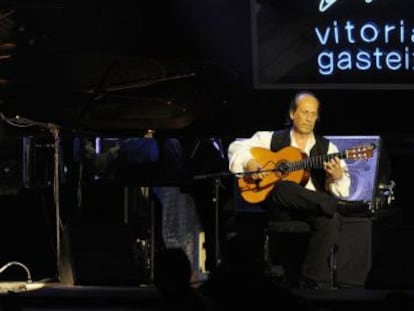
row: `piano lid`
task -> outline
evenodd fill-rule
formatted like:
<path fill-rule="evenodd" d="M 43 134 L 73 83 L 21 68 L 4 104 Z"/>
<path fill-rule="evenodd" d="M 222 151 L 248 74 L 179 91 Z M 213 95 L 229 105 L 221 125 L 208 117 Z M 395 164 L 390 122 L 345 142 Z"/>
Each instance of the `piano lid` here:
<path fill-rule="evenodd" d="M 180 128 L 188 125 L 199 115 L 199 89 L 197 73 L 190 70 L 180 70 L 176 71 L 161 61 L 128 59 L 120 57 L 108 58 L 107 63 L 103 62 L 91 66 L 73 65 L 77 72 L 69 72 L 69 67 L 59 73 L 46 73 L 47 69 L 39 68 L 45 63 L 38 63 L 39 67 L 32 72 L 40 73 L 37 77 L 33 76 L 31 81 L 22 79 L 12 80 L 8 86 L 9 99 L 3 100 L 9 114 L 15 114 L 38 120 L 57 123 L 69 127 L 87 130 L 119 130 Z M 89 65 L 101 56 L 90 57 Z M 176 61 L 175 66 L 180 63 Z"/>
<path fill-rule="evenodd" d="M 9 38 L 16 46 L 11 59 L 7 63 L 7 72 L 1 73 L 8 80 L 7 87 L 4 91 L 2 110 L 8 115 L 19 115 L 39 121 L 56 123 L 68 128 L 105 132 L 134 131 L 144 129 L 179 129 L 192 124 L 204 108 L 209 109 L 215 103 L 207 98 L 210 93 L 204 76 L 206 67 L 198 61 L 193 49 L 181 32 L 172 11 L 161 10 L 157 7 L 161 2 L 164 6 L 168 1 L 157 1 L 151 5 L 129 0 L 121 5 L 113 1 L 104 1 L 98 4 L 91 1 L 73 1 L 63 6 L 24 6 L 20 0 L 18 7 L 5 9 L 14 11 L 7 17 L 13 19 L 15 26 Z"/>

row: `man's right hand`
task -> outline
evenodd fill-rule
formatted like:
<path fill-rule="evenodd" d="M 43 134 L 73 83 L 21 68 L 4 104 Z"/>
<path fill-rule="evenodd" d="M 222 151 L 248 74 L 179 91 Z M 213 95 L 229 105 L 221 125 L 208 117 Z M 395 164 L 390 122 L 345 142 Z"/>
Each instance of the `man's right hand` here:
<path fill-rule="evenodd" d="M 254 159 L 250 159 L 247 163 L 246 167 L 246 171 L 251 172 L 256 172 L 251 174 L 252 179 L 256 180 L 260 180 L 265 178 L 266 174 L 265 172 L 260 172 L 263 168 L 259 162 L 258 161 Z"/>

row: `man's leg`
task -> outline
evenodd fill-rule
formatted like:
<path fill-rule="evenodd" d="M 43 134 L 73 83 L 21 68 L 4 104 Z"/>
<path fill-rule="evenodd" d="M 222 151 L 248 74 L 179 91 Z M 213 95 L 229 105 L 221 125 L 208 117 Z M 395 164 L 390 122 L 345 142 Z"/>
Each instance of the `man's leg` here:
<path fill-rule="evenodd" d="M 302 266 L 302 276 L 308 279 L 318 282 L 329 282 L 329 262 L 331 250 L 337 241 L 341 226 L 341 221 L 342 217 L 337 213 L 331 218 L 321 216 L 319 217 L 312 217 L 311 222 L 312 231 L 308 246 L 308 251 Z"/>
<path fill-rule="evenodd" d="M 296 183 L 288 181 L 283 181 L 275 184 L 272 194 L 272 199 L 276 206 L 284 208 L 290 212 L 299 213 L 303 213 L 306 215 L 323 215 L 329 217 L 333 217 L 337 210 L 337 205 L 339 200 L 331 195 L 324 192 L 314 191 L 309 190 Z"/>

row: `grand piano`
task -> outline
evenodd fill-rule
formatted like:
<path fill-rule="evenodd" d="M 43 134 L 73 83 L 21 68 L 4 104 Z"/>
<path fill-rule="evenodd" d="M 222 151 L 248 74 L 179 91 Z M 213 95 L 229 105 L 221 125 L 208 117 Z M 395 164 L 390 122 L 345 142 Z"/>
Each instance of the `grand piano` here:
<path fill-rule="evenodd" d="M 0 140 L 4 151 L 1 160 L 0 198 L 5 206 L 16 205 L 18 216 L 27 213 L 24 206 L 31 202 L 34 206 L 25 222 L 27 228 L 41 228 L 44 251 L 49 254 L 46 264 L 22 251 L 20 259 L 35 266 L 34 278 L 60 274 L 61 248 L 70 243 L 61 241 L 62 228 L 52 222 L 58 211 L 63 225 L 74 220 L 89 223 L 138 222 L 139 227 L 134 229 L 135 238 L 162 240 L 152 235 L 153 220 L 149 221 L 148 210 L 136 210 L 148 194 L 148 188 L 181 187 L 185 193 L 194 193 L 208 226 L 211 267 L 215 265 L 214 237 L 217 224 L 216 214 L 223 186 L 216 188 L 214 173 L 227 171 L 224 143 L 218 133 L 218 120 L 223 114 L 229 87 L 233 85 L 233 76 L 209 58 L 201 57 L 180 27 L 173 10 L 159 10 L 157 5 L 167 5 L 168 1 L 148 3 L 105 1 L 99 4 L 92 1 L 6 1 L 0 7 L 0 41 L 2 45 L 0 63 L 2 130 Z M 96 279 L 96 275 L 71 282 L 84 283 L 136 282 L 133 272 L 128 276 L 119 276 Z M 0 260 L 15 260 L 16 250 L 10 245 L 12 251 Z M 13 213 L 5 217 L 9 222 L 6 227 L 11 225 L 10 219 L 22 220 Z M 60 194 L 58 210 L 52 192 Z M 143 283 L 143 271 L 143 258 L 138 274 Z M 57 171 L 59 176 L 57 189 L 55 180 Z M 194 183 L 193 176 L 203 176 Z M 186 213 L 182 209 L 174 213 Z M 137 200 L 137 186 L 140 193 Z"/>
<path fill-rule="evenodd" d="M 15 45 L 10 58 L 3 60 L 5 86 L 3 90 L 3 112 L 8 116 L 18 115 L 42 122 L 51 122 L 61 125 L 65 131 L 84 131 L 123 135 L 138 135 L 147 129 L 176 130 L 190 127 L 205 131 L 215 131 L 208 123 L 214 115 L 216 120 L 223 114 L 229 90 L 236 78 L 213 58 L 202 54 L 190 34 L 179 21 L 181 17 L 169 1 L 155 1 L 151 4 L 139 4 L 129 1 L 120 5 L 113 1 L 105 1 L 100 5 L 91 1 L 49 2 L 34 4 L 23 1 L 13 1 L 2 10 L 4 20 L 10 20 L 10 29 L 5 29 L 4 40 Z M 193 125 L 200 122 L 202 117 L 205 121 L 205 125 Z"/>

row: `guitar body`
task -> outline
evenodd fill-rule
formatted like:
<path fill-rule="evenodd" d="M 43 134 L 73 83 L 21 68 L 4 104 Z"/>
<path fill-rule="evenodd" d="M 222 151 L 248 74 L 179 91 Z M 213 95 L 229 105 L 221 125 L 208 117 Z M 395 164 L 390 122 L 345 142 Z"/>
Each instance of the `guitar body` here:
<path fill-rule="evenodd" d="M 259 203 L 265 200 L 270 194 L 276 182 L 280 180 L 285 180 L 294 182 L 303 185 L 305 185 L 309 178 L 309 171 L 301 169 L 285 173 L 275 170 L 274 169 L 284 162 L 300 161 L 308 157 L 298 149 L 290 146 L 280 150 L 277 152 L 273 152 L 265 148 L 257 147 L 250 148 L 250 151 L 254 158 L 260 163 L 264 170 L 270 170 L 262 180 L 253 180 L 250 175 L 245 175 L 238 179 L 238 185 L 242 198 L 249 203 Z"/>

